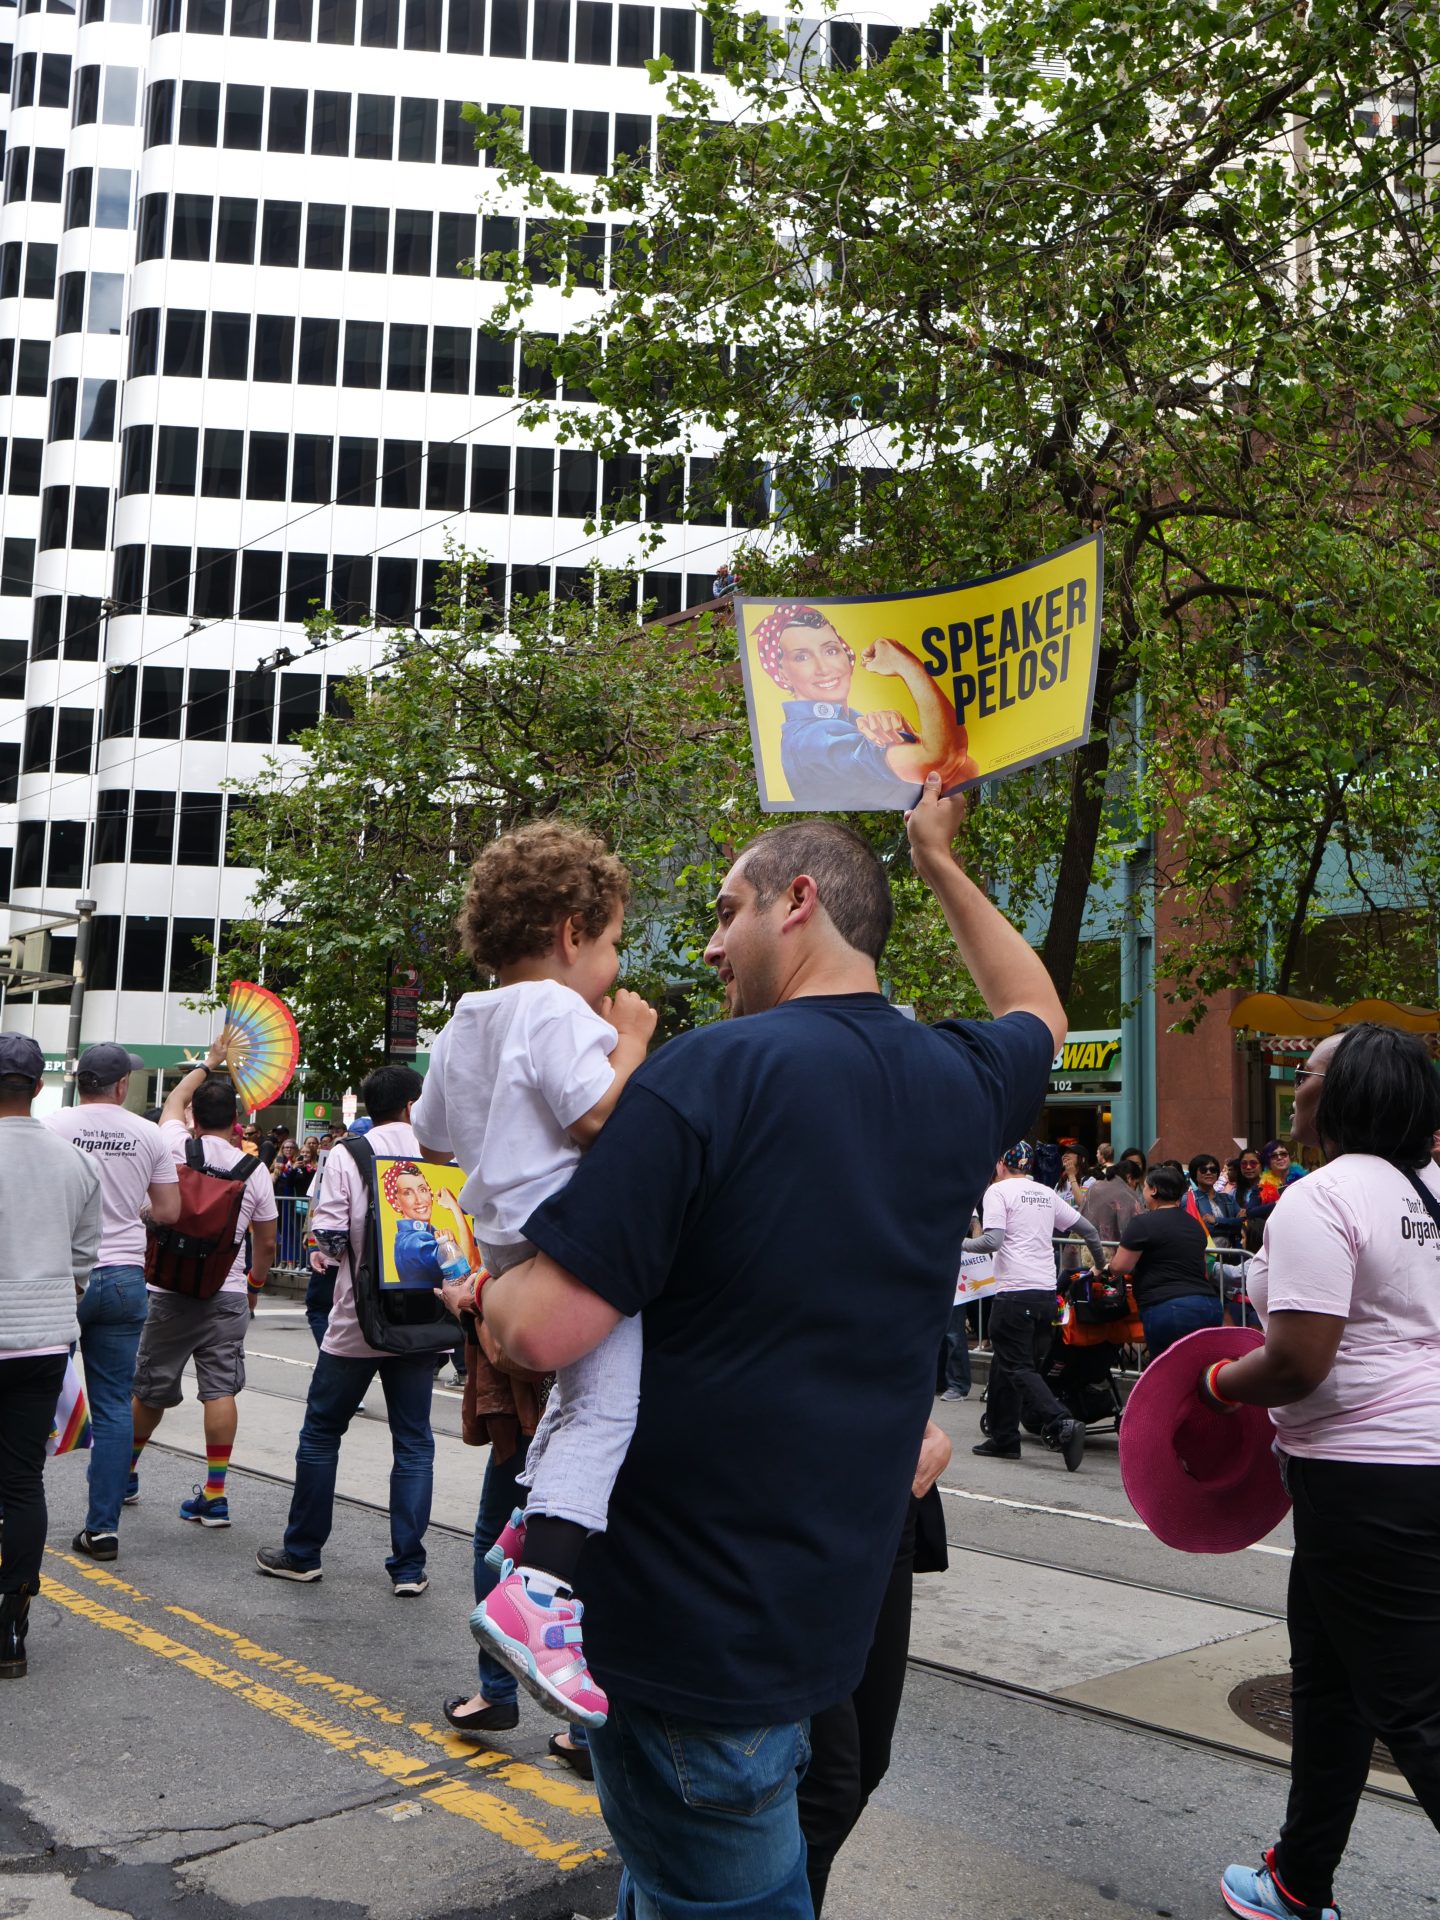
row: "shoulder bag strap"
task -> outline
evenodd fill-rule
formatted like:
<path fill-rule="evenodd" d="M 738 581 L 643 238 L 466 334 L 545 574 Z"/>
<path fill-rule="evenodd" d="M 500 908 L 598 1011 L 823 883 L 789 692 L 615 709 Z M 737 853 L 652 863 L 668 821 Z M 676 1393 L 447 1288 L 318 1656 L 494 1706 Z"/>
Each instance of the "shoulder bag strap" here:
<path fill-rule="evenodd" d="M 1440 1229 L 1440 1203 L 1414 1170 L 1407 1168 L 1400 1169 L 1416 1192 L 1436 1226 Z"/>

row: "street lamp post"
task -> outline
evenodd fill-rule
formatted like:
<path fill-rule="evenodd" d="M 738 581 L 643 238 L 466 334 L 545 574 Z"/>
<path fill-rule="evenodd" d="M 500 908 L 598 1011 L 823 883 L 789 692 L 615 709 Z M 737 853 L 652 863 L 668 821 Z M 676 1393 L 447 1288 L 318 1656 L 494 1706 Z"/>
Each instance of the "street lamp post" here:
<path fill-rule="evenodd" d="M 68 1107 L 75 1104 L 77 1069 L 93 927 L 93 916 L 98 902 L 89 897 L 79 899 L 76 904 L 78 918 L 67 1035 L 62 1105 Z"/>

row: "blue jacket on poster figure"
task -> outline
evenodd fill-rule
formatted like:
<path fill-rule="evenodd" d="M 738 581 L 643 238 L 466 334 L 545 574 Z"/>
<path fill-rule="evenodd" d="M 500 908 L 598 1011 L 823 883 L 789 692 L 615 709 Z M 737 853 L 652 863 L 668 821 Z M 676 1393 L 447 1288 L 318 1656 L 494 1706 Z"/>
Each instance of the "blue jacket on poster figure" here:
<path fill-rule="evenodd" d="M 792 795 L 799 804 L 817 809 L 890 810 L 914 805 L 919 790 L 915 783 L 901 780 L 888 767 L 885 748 L 866 738 L 858 729 L 855 709 L 823 701 L 785 701 L 781 746 L 782 768 Z"/>
<path fill-rule="evenodd" d="M 397 1279 L 403 1285 L 417 1287 L 437 1287 L 446 1279 L 461 1279 L 469 1271 L 468 1262 L 451 1237 L 439 1235 L 429 1223 L 402 1219 L 397 1226 L 394 1247 L 394 1263 Z"/>

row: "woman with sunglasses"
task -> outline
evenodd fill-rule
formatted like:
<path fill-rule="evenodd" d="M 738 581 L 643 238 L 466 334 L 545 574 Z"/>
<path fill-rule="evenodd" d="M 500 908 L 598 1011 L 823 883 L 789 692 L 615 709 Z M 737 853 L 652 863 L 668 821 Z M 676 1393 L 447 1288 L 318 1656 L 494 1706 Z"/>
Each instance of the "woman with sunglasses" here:
<path fill-rule="evenodd" d="M 1440 1829 L 1440 1174 L 1430 1156 L 1440 1121 L 1440 1078 L 1420 1039 L 1367 1023 L 1319 1043 L 1298 1082 L 1294 1123 L 1297 1139 L 1324 1150 L 1327 1163 L 1271 1211 L 1249 1285 L 1265 1327 L 1265 1343 L 1240 1359 L 1208 1366 L 1197 1383 L 1200 1399 L 1222 1416 L 1242 1404 L 1270 1409 L 1281 1470 L 1293 1501 L 1294 1546 L 1287 1607 L 1293 1681 L 1292 1787 L 1281 1835 L 1258 1869 L 1231 1865 L 1221 1879 L 1226 1905 L 1248 1920 L 1338 1920 L 1332 1885 L 1366 1783 L 1376 1737 L 1384 1740 L 1425 1814 Z"/>

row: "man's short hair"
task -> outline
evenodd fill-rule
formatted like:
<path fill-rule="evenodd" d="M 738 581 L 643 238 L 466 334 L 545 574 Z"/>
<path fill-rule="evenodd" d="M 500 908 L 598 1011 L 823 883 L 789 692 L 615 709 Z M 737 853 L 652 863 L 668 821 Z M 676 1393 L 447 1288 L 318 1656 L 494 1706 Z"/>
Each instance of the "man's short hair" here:
<path fill-rule="evenodd" d="M 816 883 L 820 904 L 846 943 L 878 964 L 891 928 L 894 912 L 888 879 L 872 847 L 852 829 L 836 821 L 816 819 L 776 828 L 756 838 L 744 851 L 744 877 L 754 890 L 758 909 L 767 909 L 799 874 L 808 874 Z"/>
<path fill-rule="evenodd" d="M 360 1097 L 367 1113 L 377 1125 L 398 1119 L 407 1106 L 419 1098 L 424 1084 L 422 1076 L 413 1068 L 401 1065 L 386 1065 L 373 1070 L 361 1084 Z"/>
<path fill-rule="evenodd" d="M 1186 1192 L 1187 1183 L 1183 1173 L 1168 1163 L 1161 1163 L 1148 1171 L 1144 1180 L 1147 1187 L 1162 1203 L 1171 1204 L 1179 1201 Z"/>
<path fill-rule="evenodd" d="M 217 1076 L 206 1080 L 196 1091 L 191 1102 L 194 1119 L 201 1130 L 214 1131 L 233 1126 L 237 1113 L 237 1099 L 234 1088 L 226 1079 Z"/>
<path fill-rule="evenodd" d="M 34 1098 L 36 1083 L 39 1077 L 26 1074 L 7 1073 L 0 1075 L 0 1101 L 11 1102 L 22 1100 L 30 1101 Z"/>

